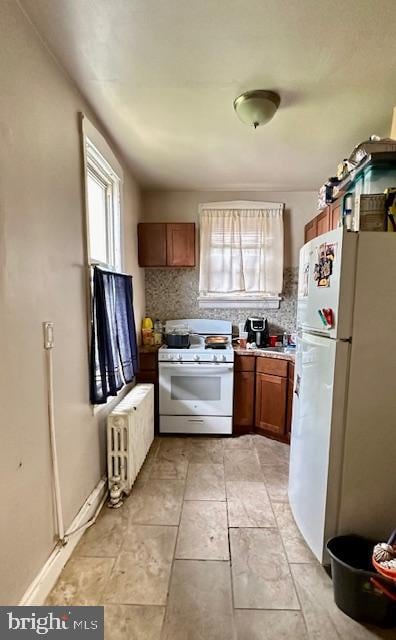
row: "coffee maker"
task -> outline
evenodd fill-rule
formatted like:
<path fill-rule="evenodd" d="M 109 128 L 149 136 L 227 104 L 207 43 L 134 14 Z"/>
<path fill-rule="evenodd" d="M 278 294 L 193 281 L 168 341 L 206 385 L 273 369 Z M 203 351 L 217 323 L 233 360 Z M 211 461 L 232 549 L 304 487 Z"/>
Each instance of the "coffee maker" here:
<path fill-rule="evenodd" d="M 252 343 L 256 343 L 257 348 L 263 348 L 269 345 L 269 336 L 268 321 L 262 317 L 249 317 L 246 321 L 245 326 L 245 330 L 248 334 L 247 342 Z"/>

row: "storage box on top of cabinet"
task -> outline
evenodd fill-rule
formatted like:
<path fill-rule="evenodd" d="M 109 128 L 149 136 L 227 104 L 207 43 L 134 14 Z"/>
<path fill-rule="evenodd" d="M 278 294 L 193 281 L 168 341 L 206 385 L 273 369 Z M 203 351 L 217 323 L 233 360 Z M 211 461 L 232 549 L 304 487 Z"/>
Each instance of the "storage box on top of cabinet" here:
<path fill-rule="evenodd" d="M 370 164 L 361 171 L 353 182 L 349 190 L 350 191 L 354 192 L 355 196 L 362 194 L 377 194 L 384 191 L 385 189 L 396 186 L 396 162 L 377 165 L 375 164 Z"/>
<path fill-rule="evenodd" d="M 353 212 L 354 226 L 354 230 L 369 231 L 386 231 L 387 227 L 386 204 L 386 195 L 381 193 L 377 194 L 362 194 L 355 197 Z"/>
<path fill-rule="evenodd" d="M 137 384 L 110 413 L 107 419 L 107 447 L 108 469 L 108 481 L 110 489 L 116 478 L 120 478 L 118 482 L 123 493 L 129 494 L 154 439 L 154 384 Z"/>
<path fill-rule="evenodd" d="M 356 196 L 362 194 L 373 194 L 383 192 L 385 189 L 396 186 L 396 152 L 370 154 L 365 158 L 340 182 L 334 187 L 333 196 L 335 198 L 344 194 L 350 193 Z M 396 148 L 396 141 L 393 141 L 395 146 Z"/>

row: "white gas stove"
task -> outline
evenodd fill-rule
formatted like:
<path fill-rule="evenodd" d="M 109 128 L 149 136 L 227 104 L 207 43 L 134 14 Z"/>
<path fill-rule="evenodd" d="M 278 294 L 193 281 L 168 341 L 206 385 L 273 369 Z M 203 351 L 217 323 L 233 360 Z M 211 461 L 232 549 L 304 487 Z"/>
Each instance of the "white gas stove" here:
<path fill-rule="evenodd" d="M 203 319 L 185 319 L 166 322 L 166 332 L 181 326 L 188 326 L 191 336 L 191 344 L 188 349 L 170 348 L 164 345 L 158 350 L 160 401 L 160 433 L 217 434 L 232 434 L 233 381 L 234 351 L 232 347 L 232 326 L 231 322 Z M 209 348 L 205 346 L 205 337 L 215 335 L 228 336 L 228 342 L 225 348 Z"/>

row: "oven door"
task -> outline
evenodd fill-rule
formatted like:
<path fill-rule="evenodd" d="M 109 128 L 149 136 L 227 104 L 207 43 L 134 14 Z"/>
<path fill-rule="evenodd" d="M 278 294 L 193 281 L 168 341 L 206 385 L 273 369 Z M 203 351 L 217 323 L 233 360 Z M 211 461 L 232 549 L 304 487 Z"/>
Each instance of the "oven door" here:
<path fill-rule="evenodd" d="M 183 415 L 216 416 L 232 416 L 233 392 L 233 363 L 159 363 L 159 392 L 160 414 L 172 416 Z"/>

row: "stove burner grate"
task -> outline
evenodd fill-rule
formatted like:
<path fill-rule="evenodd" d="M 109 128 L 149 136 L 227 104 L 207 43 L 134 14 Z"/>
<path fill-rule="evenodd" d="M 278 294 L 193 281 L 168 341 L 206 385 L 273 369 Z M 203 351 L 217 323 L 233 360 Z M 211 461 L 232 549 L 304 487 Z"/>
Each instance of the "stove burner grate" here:
<path fill-rule="evenodd" d="M 182 347 L 178 346 L 174 346 L 174 347 L 167 345 L 163 345 L 165 346 L 167 350 L 183 350 L 190 349 L 190 346 L 192 345 L 187 345 Z"/>
<path fill-rule="evenodd" d="M 214 349 L 223 350 L 227 349 L 227 345 L 225 344 L 211 344 L 205 346 L 205 349 Z"/>

